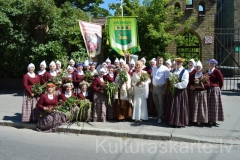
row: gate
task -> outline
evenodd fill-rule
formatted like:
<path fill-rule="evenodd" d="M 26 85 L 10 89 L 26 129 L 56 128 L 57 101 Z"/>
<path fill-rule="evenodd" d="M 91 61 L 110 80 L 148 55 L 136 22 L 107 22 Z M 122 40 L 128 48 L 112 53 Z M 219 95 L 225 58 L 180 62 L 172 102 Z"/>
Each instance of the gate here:
<path fill-rule="evenodd" d="M 186 58 L 184 59 L 188 60 L 192 58 L 196 59 L 200 59 L 200 46 L 199 39 L 193 34 L 189 32 L 188 32 L 184 34 L 184 40 L 177 45 L 177 51 L 176 55 L 179 57 Z M 187 64 L 187 60 L 184 65 L 186 66 Z"/>
<path fill-rule="evenodd" d="M 218 62 L 218 66 L 217 66 L 221 71 L 224 77 L 224 85 L 222 90 L 231 91 L 240 91 L 240 27 L 239 29 L 233 28 L 216 28 L 215 30 L 214 43 L 215 41 L 214 52 L 214 56 L 215 58 Z"/>

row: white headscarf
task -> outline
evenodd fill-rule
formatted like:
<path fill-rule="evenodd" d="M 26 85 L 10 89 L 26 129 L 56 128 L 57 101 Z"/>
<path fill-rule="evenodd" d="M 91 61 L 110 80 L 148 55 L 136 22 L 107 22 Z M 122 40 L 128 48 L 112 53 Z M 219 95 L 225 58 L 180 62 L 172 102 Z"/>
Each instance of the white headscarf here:
<path fill-rule="evenodd" d="M 144 61 L 142 62 L 146 63 L 146 59 L 144 57 L 140 59 L 142 60 L 140 61 Z"/>
<path fill-rule="evenodd" d="M 169 59 L 164 63 L 168 64 L 167 63 L 171 66 L 172 66 L 172 63 L 170 59 Z"/>
<path fill-rule="evenodd" d="M 28 71 L 31 67 L 33 67 L 35 68 L 35 65 L 32 63 L 30 63 L 27 68 Z"/>
<path fill-rule="evenodd" d="M 58 60 L 57 59 L 56 64 L 60 64 L 61 67 L 61 62 Z"/>
<path fill-rule="evenodd" d="M 198 66 L 202 68 L 202 64 L 200 60 L 195 64 L 195 68 L 196 67 Z"/>
<path fill-rule="evenodd" d="M 125 64 L 125 61 L 121 58 L 119 62 Z"/>
<path fill-rule="evenodd" d="M 75 64 L 75 62 L 72 58 L 69 62 L 69 63 L 72 62 Z"/>
<path fill-rule="evenodd" d="M 105 62 L 107 62 L 111 63 L 111 60 L 108 58 L 110 57 L 108 57 Z"/>
<path fill-rule="evenodd" d="M 46 64 L 45 60 L 41 62 L 40 65 L 40 66 L 43 65 L 44 67 L 45 68 L 46 68 Z"/>
<path fill-rule="evenodd" d="M 119 59 L 117 57 L 114 62 L 115 62 L 119 63 Z"/>
<path fill-rule="evenodd" d="M 53 66 L 56 67 L 56 64 L 53 60 L 49 65 L 49 66 Z"/>

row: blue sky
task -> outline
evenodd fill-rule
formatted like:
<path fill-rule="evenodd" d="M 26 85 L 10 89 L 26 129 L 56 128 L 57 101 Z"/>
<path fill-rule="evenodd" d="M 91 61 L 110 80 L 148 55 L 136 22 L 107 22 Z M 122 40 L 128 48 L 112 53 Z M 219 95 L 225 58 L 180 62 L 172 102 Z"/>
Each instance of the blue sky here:
<path fill-rule="evenodd" d="M 104 4 L 101 4 L 100 7 L 104 8 L 108 10 L 109 10 L 110 13 L 113 14 L 113 12 L 115 11 L 111 10 L 110 11 L 108 7 L 109 2 L 110 3 L 120 3 L 120 0 L 104 0 Z"/>
<path fill-rule="evenodd" d="M 110 13 L 113 14 L 113 12 L 115 11 L 111 10 L 110 11 L 108 7 L 109 2 L 110 3 L 120 3 L 120 0 L 104 0 L 104 4 L 101 4 L 100 7 L 104 8 L 108 10 L 109 10 Z M 192 3 L 192 0 L 190 0 L 190 3 Z M 142 1 L 144 0 L 140 0 Z M 202 9 L 201 7 L 200 9 Z M 125 0 L 123 0 L 123 1 L 124 1 Z"/>

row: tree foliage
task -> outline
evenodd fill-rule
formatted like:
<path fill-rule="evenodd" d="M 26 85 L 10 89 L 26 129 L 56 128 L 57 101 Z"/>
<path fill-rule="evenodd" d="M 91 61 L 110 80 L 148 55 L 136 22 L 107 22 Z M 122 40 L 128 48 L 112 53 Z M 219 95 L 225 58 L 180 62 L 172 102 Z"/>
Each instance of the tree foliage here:
<path fill-rule="evenodd" d="M 111 15 L 109 11 L 103 8 L 99 7 L 99 5 L 104 3 L 104 1 L 102 0 L 54 0 L 56 5 L 59 7 L 61 7 L 61 5 L 62 5 L 66 2 L 70 2 L 73 6 L 82 10 L 86 12 L 91 14 L 94 17 L 109 16 Z"/>
<path fill-rule="evenodd" d="M 140 57 L 143 56 L 149 59 L 156 56 L 160 55 L 166 57 L 170 57 L 165 52 L 165 48 L 171 43 L 175 41 L 179 40 L 183 33 L 187 31 L 196 20 L 192 17 L 183 24 L 181 22 L 181 18 L 183 17 L 183 13 L 177 8 L 170 4 L 170 0 L 144 0 L 141 5 L 139 0 L 124 0 L 123 6 L 124 16 L 136 16 L 138 21 L 138 31 L 140 42 L 141 52 L 137 53 Z M 121 10 L 120 3 L 112 3 L 108 5 L 110 9 L 115 10 L 115 16 L 121 16 Z M 176 32 L 171 32 L 177 28 L 181 29 Z"/>
<path fill-rule="evenodd" d="M 52 0 L 33 0 L 29 1 L 23 0 L 0 0 L 0 58 L 2 63 L 0 65 L 0 77 L 19 77 L 26 72 L 26 68 L 29 63 L 34 63 L 37 71 L 39 68 L 39 63 L 45 59 L 48 64 L 53 60 L 67 60 L 71 58 L 77 59 L 86 57 L 86 53 L 83 41 L 78 24 L 76 20 L 89 20 L 89 15 L 77 8 L 72 6 L 72 4 L 68 2 L 64 3 L 59 9 Z"/>

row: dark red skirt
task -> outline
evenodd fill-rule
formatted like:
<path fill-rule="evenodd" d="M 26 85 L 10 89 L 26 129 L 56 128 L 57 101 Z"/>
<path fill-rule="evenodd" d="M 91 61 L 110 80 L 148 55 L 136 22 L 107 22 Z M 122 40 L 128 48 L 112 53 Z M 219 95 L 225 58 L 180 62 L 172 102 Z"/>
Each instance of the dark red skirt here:
<path fill-rule="evenodd" d="M 187 90 L 185 89 L 176 89 L 173 98 L 172 95 L 170 93 L 167 95 L 167 99 L 165 115 L 165 119 L 170 125 L 179 126 L 184 126 L 189 124 L 189 116 L 188 101 L 188 97 Z"/>

